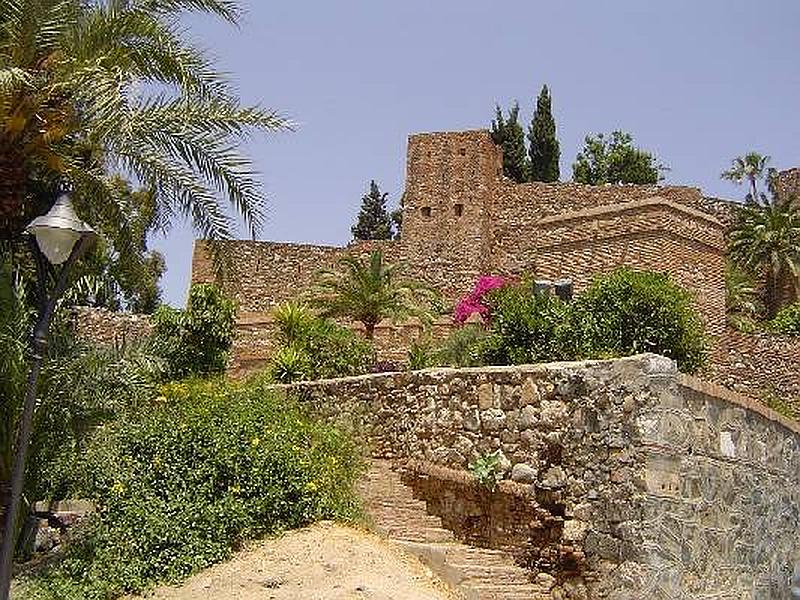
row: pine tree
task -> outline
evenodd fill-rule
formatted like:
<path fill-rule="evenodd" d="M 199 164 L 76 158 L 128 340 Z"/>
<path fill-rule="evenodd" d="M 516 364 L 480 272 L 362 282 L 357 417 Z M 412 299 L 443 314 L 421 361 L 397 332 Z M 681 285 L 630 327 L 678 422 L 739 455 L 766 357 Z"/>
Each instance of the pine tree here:
<path fill-rule="evenodd" d="M 560 157 L 560 146 L 556 134 L 556 127 L 551 108 L 551 98 L 548 88 L 544 85 L 537 99 L 537 106 L 528 132 L 530 165 L 528 175 L 529 181 L 553 182 L 558 181 L 560 177 L 559 161 Z"/>
<path fill-rule="evenodd" d="M 496 106 L 496 117 L 492 124 L 491 136 L 495 143 L 503 149 L 503 171 L 506 176 L 518 183 L 527 181 L 528 168 L 525 143 L 525 133 L 518 121 L 519 106 L 516 102 L 508 112 L 508 118 L 504 119 L 500 106 Z"/>
<path fill-rule="evenodd" d="M 352 226 L 351 231 L 355 240 L 383 240 L 392 239 L 392 219 L 386 208 L 387 193 L 381 193 L 378 184 L 372 179 L 369 193 L 362 197 L 362 204 L 356 223 Z"/>

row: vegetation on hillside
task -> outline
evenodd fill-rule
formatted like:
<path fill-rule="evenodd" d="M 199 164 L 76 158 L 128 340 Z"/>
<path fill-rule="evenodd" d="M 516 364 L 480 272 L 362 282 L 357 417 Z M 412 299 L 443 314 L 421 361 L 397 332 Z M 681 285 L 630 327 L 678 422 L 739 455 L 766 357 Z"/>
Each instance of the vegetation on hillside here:
<path fill-rule="evenodd" d="M 78 497 L 93 499 L 99 507 L 57 561 L 24 577 L 25 598 L 61 600 L 116 597 L 122 594 L 140 591 L 159 581 L 175 581 L 225 558 L 244 540 L 324 519 L 354 519 L 360 512 L 352 489 L 360 471 L 360 452 L 351 440 L 335 429 L 309 419 L 298 405 L 255 384 L 240 386 L 219 381 L 190 381 L 163 386 L 161 398 L 151 399 L 143 409 L 92 431 L 81 453 L 71 456 L 69 462 L 51 464 L 61 478 L 57 488 Z"/>
<path fill-rule="evenodd" d="M 268 369 L 269 377 L 277 382 L 286 383 L 302 380 L 320 379 L 362 374 L 368 372 L 374 360 L 374 352 L 370 343 L 357 335 L 351 330 L 315 314 L 306 306 L 297 302 L 287 302 L 277 307 L 272 313 L 277 326 L 280 345 L 272 357 Z"/>

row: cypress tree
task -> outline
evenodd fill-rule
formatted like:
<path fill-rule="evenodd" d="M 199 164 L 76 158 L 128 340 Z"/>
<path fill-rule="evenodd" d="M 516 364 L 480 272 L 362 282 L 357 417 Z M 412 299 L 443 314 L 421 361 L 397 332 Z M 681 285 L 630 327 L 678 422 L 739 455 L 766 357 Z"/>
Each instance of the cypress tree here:
<path fill-rule="evenodd" d="M 392 219 L 386 208 L 387 193 L 381 193 L 378 184 L 372 179 L 369 193 L 363 196 L 361 207 L 356 223 L 350 229 L 355 240 L 385 240 L 392 239 Z"/>
<path fill-rule="evenodd" d="M 519 183 L 527 181 L 528 168 L 525 143 L 525 134 L 523 128 L 518 122 L 519 106 L 516 102 L 508 112 L 508 118 L 504 119 L 500 106 L 496 106 L 496 116 L 492 123 L 491 135 L 494 142 L 503 149 L 503 169 L 505 176 Z"/>
<path fill-rule="evenodd" d="M 528 132 L 530 164 L 529 181 L 553 182 L 558 181 L 560 177 L 559 161 L 560 157 L 560 145 L 556 135 L 556 127 L 551 108 L 551 98 L 548 87 L 544 85 L 537 99 L 537 106 Z"/>

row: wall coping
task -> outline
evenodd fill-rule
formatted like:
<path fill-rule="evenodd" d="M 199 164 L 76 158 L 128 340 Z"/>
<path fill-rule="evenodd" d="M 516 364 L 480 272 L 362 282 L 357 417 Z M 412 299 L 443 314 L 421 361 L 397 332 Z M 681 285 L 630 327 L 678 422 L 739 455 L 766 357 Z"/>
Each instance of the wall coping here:
<path fill-rule="evenodd" d="M 767 419 L 775 422 L 800 435 L 800 423 L 781 414 L 756 399 L 731 390 L 718 384 L 679 372 L 678 377 L 679 385 L 697 392 L 713 396 L 719 399 L 757 413 Z"/>
<path fill-rule="evenodd" d="M 427 375 L 444 377 L 457 374 L 499 374 L 506 373 L 543 374 L 556 370 L 574 370 L 604 365 L 639 363 L 644 374 L 652 376 L 674 376 L 679 386 L 712 396 L 718 399 L 751 411 L 788 429 L 794 433 L 800 434 L 800 423 L 786 417 L 753 398 L 737 393 L 719 385 L 678 371 L 675 361 L 660 355 L 647 353 L 614 359 L 609 359 L 578 361 L 567 361 L 522 365 L 457 368 L 433 368 L 414 371 L 398 371 L 375 373 L 338 378 L 302 381 L 285 384 L 272 384 L 268 388 L 286 391 L 342 383 L 375 382 L 393 378 L 398 375 L 411 376 Z"/>
<path fill-rule="evenodd" d="M 660 196 L 654 196 L 645 199 L 626 202 L 622 202 L 561 213 L 540 219 L 537 224 L 544 225 L 585 218 L 633 211 L 641 208 L 656 207 L 666 207 L 693 217 L 701 219 L 714 226 L 723 230 L 724 226 L 716 218 L 692 207 L 684 206 Z"/>

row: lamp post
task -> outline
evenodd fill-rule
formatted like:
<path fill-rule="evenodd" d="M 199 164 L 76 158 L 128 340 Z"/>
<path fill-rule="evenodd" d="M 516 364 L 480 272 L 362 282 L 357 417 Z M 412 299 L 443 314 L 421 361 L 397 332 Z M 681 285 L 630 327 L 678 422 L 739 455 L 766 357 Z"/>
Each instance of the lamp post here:
<path fill-rule="evenodd" d="M 12 473 L 10 499 L 6 508 L 0 557 L 0 600 L 8 600 L 11 580 L 13 557 L 16 541 L 17 519 L 20 507 L 24 478 L 26 457 L 30 438 L 36 398 L 37 383 L 46 347 L 49 327 L 58 299 L 66 288 L 71 267 L 96 239 L 97 235 L 92 228 L 78 218 L 73 209 L 69 196 L 62 193 L 48 213 L 33 220 L 26 228 L 26 232 L 34 236 L 37 246 L 52 265 L 61 265 L 54 290 L 47 299 L 44 295 L 40 314 L 33 331 L 31 363 L 22 413 L 18 424 Z M 45 287 L 45 274 L 43 268 L 38 268 L 39 285 L 43 292 Z"/>

